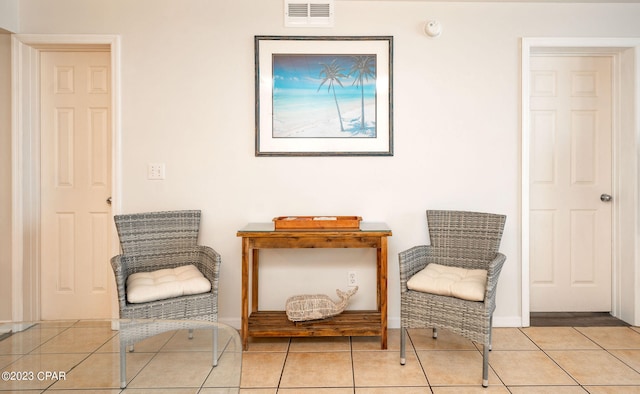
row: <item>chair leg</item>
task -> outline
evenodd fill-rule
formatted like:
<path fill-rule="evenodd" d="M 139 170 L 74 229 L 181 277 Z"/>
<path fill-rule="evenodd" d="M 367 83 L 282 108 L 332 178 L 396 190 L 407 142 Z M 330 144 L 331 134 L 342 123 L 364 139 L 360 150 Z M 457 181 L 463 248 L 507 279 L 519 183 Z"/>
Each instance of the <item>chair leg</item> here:
<path fill-rule="evenodd" d="M 189 329 L 188 332 L 188 337 L 189 339 L 193 339 L 193 329 Z"/>
<path fill-rule="evenodd" d="M 489 345 L 485 344 L 484 346 L 483 344 L 483 379 L 482 386 L 484 387 L 488 387 L 488 369 L 489 349 Z"/>
<path fill-rule="evenodd" d="M 216 367 L 218 364 L 218 328 L 216 325 L 213 330 L 213 367 Z"/>
<path fill-rule="evenodd" d="M 492 350 L 492 327 L 493 315 L 490 316 L 489 327 L 489 350 Z"/>
<path fill-rule="evenodd" d="M 438 336 L 437 328 L 434 327 L 433 330 L 432 334 L 432 338 L 436 339 Z"/>
<path fill-rule="evenodd" d="M 492 349 L 492 324 L 493 314 L 489 318 L 489 327 L 488 344 L 483 345 L 483 384 L 482 382 L 483 387 L 488 387 L 488 365 L 489 353 Z"/>
<path fill-rule="evenodd" d="M 126 345 L 121 344 L 123 345 L 120 345 L 120 388 L 125 389 L 127 384 L 126 381 Z"/>
<path fill-rule="evenodd" d="M 400 363 L 401 365 L 405 365 L 406 361 L 406 328 L 402 327 L 401 326 L 400 335 Z"/>

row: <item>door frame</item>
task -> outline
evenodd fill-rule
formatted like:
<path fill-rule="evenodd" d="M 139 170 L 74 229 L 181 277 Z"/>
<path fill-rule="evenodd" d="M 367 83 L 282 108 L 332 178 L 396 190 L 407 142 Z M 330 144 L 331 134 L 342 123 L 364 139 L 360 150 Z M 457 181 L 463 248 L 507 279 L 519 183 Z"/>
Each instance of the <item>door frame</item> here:
<path fill-rule="evenodd" d="M 611 193 L 614 197 L 612 207 L 612 315 L 633 325 L 640 325 L 640 291 L 636 290 L 640 281 L 640 265 L 638 261 L 638 240 L 640 221 L 638 214 L 639 190 L 637 150 L 640 144 L 640 38 L 521 38 L 521 131 L 521 277 L 521 324 L 524 328 L 530 325 L 530 229 L 530 148 L 531 144 L 530 121 L 530 59 L 533 54 L 578 55 L 590 56 L 605 55 L 613 58 L 612 102 L 612 188 Z"/>
<path fill-rule="evenodd" d="M 12 318 L 14 322 L 40 320 L 40 191 L 40 51 L 53 49 L 87 51 L 94 49 L 108 49 L 111 56 L 111 82 L 112 166 L 111 170 L 112 204 L 112 215 L 120 212 L 121 202 L 121 95 L 120 83 L 121 77 L 120 37 L 115 35 L 70 35 L 14 34 L 12 38 L 12 210 L 12 254 L 11 258 L 12 308 Z M 118 253 L 118 239 L 114 228 L 112 232 L 112 256 Z M 117 299 L 112 296 L 111 314 L 117 317 Z M 113 296 L 115 285 L 111 283 L 109 291 Z"/>

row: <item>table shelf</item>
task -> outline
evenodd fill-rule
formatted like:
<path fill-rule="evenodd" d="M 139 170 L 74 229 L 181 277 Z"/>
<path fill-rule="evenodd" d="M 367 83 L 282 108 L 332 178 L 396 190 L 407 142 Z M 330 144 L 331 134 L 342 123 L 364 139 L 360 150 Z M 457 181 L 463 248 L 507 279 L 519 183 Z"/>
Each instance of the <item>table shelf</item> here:
<path fill-rule="evenodd" d="M 373 223 L 361 222 L 359 229 L 343 229 L 275 230 L 273 223 L 251 223 L 237 233 L 237 237 L 242 237 L 242 324 L 241 333 L 244 349 L 248 350 L 248 337 L 297 337 L 320 336 L 380 336 L 381 349 L 387 349 L 387 237 L 391 235 L 391 230 L 383 223 Z M 301 322 L 291 322 L 284 311 L 258 311 L 258 290 L 260 250 L 274 248 L 376 248 L 376 301 L 377 309 L 373 311 L 359 311 L 349 310 L 327 319 Z"/>
<path fill-rule="evenodd" d="M 381 336 L 381 313 L 377 311 L 353 311 L 349 310 L 327 319 L 302 322 L 293 322 L 288 319 L 284 311 L 262 311 L 254 312 L 249 316 L 248 329 L 249 336 L 264 337 L 298 337 L 321 336 Z"/>

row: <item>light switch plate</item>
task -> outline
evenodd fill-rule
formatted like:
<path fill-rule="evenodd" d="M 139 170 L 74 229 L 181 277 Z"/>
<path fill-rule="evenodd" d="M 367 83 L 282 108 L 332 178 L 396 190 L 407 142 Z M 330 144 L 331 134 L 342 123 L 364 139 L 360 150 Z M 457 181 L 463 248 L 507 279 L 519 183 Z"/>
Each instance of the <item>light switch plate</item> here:
<path fill-rule="evenodd" d="M 148 166 L 148 179 L 151 180 L 164 180 L 165 178 L 165 164 L 163 163 L 149 163 Z"/>

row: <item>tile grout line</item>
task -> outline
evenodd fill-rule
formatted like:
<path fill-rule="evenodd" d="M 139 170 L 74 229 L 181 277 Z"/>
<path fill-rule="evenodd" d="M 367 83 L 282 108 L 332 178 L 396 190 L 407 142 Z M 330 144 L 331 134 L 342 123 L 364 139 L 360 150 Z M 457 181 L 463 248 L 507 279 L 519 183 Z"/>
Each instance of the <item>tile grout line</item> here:
<path fill-rule="evenodd" d="M 603 347 L 604 350 L 613 357 L 635 372 L 640 374 L 640 370 L 637 369 L 632 366 L 611 352 L 610 350 Z M 628 327 L 631 331 L 632 332 L 640 335 L 639 331 L 634 330 L 631 326 L 629 327 Z M 636 350 L 634 349 L 610 349 L 613 350 Z"/>
<path fill-rule="evenodd" d="M 588 392 L 578 380 L 564 368 L 552 357 L 537 343 L 523 331 L 522 327 L 518 329 L 551 361 L 561 370 L 575 382 L 577 386 Z M 575 327 L 570 327 L 575 331 L 584 336 L 589 340 L 593 342 L 590 338 L 586 337 L 583 333 L 575 329 Z M 564 350 L 570 350 L 569 348 Z"/>
<path fill-rule="evenodd" d="M 287 342 L 287 346 L 285 354 L 285 356 L 279 378 L 277 384 L 276 389 L 276 393 L 280 391 L 282 380 L 283 379 L 287 361 L 289 357 L 289 354 L 291 350 L 292 338 L 290 337 Z"/>
<path fill-rule="evenodd" d="M 350 355 L 351 362 L 352 378 L 352 393 L 355 394 L 356 389 L 355 372 L 355 363 L 354 356 L 353 341 L 353 337 L 349 335 Z"/>
<path fill-rule="evenodd" d="M 426 370 L 423 364 L 421 359 L 418 356 L 417 351 L 414 344 L 410 334 L 409 335 L 409 330 L 405 330 L 405 339 L 409 339 L 409 344 L 410 344 L 416 359 L 420 366 L 420 368 L 424 376 L 427 383 L 427 387 L 428 387 L 430 392 L 433 393 L 433 389 L 428 377 Z M 405 344 L 406 346 L 406 342 L 405 340 Z"/>

